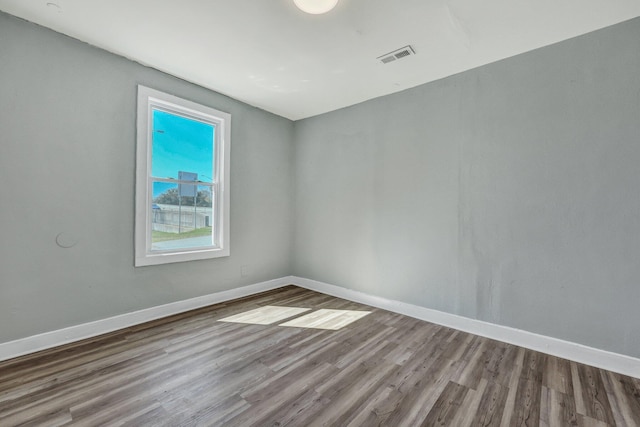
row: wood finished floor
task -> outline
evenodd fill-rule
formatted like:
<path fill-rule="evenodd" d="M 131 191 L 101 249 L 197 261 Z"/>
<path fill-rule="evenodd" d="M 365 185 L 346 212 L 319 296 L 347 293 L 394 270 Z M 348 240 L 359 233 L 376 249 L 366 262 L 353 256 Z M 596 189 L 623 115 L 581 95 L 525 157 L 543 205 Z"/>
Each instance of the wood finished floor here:
<path fill-rule="evenodd" d="M 640 426 L 640 380 L 384 311 L 295 287 L 288 287 L 156 321 L 75 344 L 0 363 L 0 426 L 110 425 L 151 426 L 189 426 L 193 425 L 232 426 L 380 426 L 539 426 Z M 222 318 L 267 305 L 373 311 L 368 315 L 338 331 L 219 322 Z"/>

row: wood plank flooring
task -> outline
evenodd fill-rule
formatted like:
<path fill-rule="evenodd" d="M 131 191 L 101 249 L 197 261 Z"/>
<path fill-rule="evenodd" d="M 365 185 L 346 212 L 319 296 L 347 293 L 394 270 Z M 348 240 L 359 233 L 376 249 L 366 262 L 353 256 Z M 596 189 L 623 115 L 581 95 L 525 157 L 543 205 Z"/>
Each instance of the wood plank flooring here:
<path fill-rule="evenodd" d="M 640 426 L 640 380 L 340 299 L 290 286 L 277 290 L 167 318 L 70 345 L 0 363 L 0 426 L 113 426 L 471 426 Z M 282 326 L 221 322 L 217 320 L 265 306 L 283 306 L 319 309 L 367 310 L 372 313 L 336 331 Z"/>

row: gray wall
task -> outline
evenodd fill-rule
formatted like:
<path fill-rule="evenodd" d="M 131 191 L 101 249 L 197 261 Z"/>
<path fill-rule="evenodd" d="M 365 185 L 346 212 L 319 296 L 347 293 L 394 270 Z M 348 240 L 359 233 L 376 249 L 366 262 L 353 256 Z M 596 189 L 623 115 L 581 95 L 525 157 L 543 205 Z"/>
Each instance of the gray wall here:
<path fill-rule="evenodd" d="M 640 90 L 640 18 L 400 93 L 295 123 L 296 156 L 294 274 L 377 295 L 630 355 L 640 357 Z"/>
<path fill-rule="evenodd" d="M 640 116 L 640 18 L 622 24 L 406 91 L 293 124 L 289 121 L 10 16 L 0 14 L 0 342 L 261 281 L 294 274 L 386 297 L 639 357 L 640 309 Z M 231 254 L 229 258 L 138 268 L 133 268 L 133 220 L 135 148 L 135 95 L 138 82 L 232 113 Z M 79 244 L 64 250 L 54 243 L 59 232 L 73 233 Z M 242 265 L 250 266 L 251 276 L 241 277 Z"/>
<path fill-rule="evenodd" d="M 15 339 L 157 305 L 285 276 L 291 273 L 292 217 L 293 127 L 292 122 L 29 23 L 0 12 L 0 342 Z M 140 268 L 133 268 L 133 243 L 136 95 L 138 83 L 232 113 L 231 180 L 231 256 L 227 258 Z M 73 234 L 79 243 L 68 250 L 56 246 L 55 236 L 61 232 Z M 252 274 L 241 278 L 242 265 L 248 265 Z"/>

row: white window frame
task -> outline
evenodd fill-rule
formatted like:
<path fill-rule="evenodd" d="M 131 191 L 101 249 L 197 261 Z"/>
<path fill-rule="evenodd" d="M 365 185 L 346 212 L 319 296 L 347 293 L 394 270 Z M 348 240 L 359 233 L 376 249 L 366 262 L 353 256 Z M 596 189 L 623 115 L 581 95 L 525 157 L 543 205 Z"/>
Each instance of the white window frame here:
<path fill-rule="evenodd" d="M 230 176 L 230 137 L 231 115 L 206 106 L 140 85 L 138 85 L 137 112 L 136 186 L 135 207 L 135 267 L 230 256 L 230 194 L 229 190 Z M 213 214 L 214 246 L 203 248 L 151 251 L 152 187 L 151 165 L 152 155 L 153 109 L 157 109 L 214 125 L 215 146 L 213 188 L 214 186 L 214 210 Z"/>

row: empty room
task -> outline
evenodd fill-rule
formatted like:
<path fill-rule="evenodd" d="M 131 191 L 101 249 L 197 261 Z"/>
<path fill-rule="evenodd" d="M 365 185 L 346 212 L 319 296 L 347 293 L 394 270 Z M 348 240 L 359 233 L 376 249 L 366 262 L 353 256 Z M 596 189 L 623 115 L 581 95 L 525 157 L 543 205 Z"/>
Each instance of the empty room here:
<path fill-rule="evenodd" d="M 0 426 L 640 426 L 640 2 L 636 0 L 188 0 L 182 1 L 0 0 Z"/>

